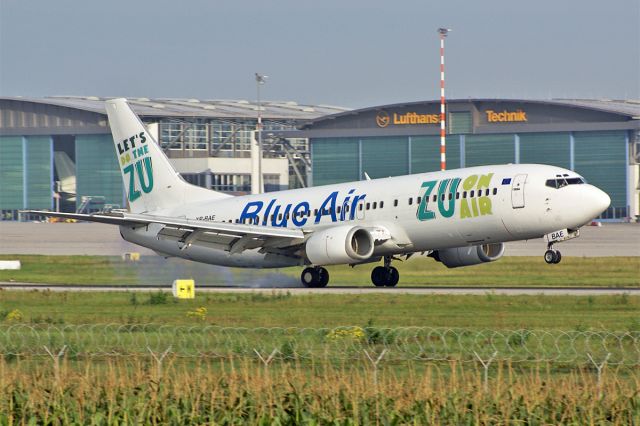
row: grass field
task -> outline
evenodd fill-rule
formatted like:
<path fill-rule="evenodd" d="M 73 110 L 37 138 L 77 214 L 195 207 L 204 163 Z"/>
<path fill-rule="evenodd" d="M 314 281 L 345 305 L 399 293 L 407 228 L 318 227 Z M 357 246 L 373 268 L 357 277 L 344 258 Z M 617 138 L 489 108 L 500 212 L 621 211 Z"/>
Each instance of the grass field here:
<path fill-rule="evenodd" d="M 169 293 L 161 296 L 153 292 L 85 292 L 16 291 L 0 290 L 0 321 L 10 322 L 9 313 L 17 309 L 22 317 L 15 322 L 63 324 L 119 323 L 206 324 L 236 327 L 330 327 L 349 325 L 363 326 L 370 323 L 380 326 L 416 326 L 506 329 L 523 328 L 549 328 L 577 330 L 597 329 L 640 331 L 640 297 L 627 295 L 578 297 L 574 296 L 499 296 L 491 294 L 484 296 L 418 295 L 388 294 L 347 295 L 330 294 L 293 296 L 281 291 L 273 294 L 198 294 L 194 300 L 174 300 Z M 206 313 L 203 318 L 193 314 L 197 308 L 206 308 Z"/>
<path fill-rule="evenodd" d="M 22 261 L 22 269 L 18 271 L 0 271 L 0 281 L 61 284 L 139 284 L 170 285 L 175 278 L 194 278 L 197 285 L 232 285 L 248 287 L 274 287 L 299 286 L 299 274 L 303 268 L 289 268 L 274 270 L 249 270 L 218 267 L 176 259 L 166 259 L 156 256 L 146 256 L 139 262 L 126 262 L 117 257 L 99 256 L 60 256 L 2 255 L 0 260 L 13 259 Z M 633 287 L 640 286 L 640 257 L 577 258 L 565 257 L 560 265 L 546 265 L 541 257 L 506 257 L 496 262 L 463 268 L 449 269 L 429 258 L 417 257 L 405 262 L 394 262 L 401 275 L 399 286 L 419 286 L 423 285 L 442 286 L 588 286 Z M 354 267 L 344 266 L 329 267 L 331 286 L 351 285 L 371 287 L 370 274 L 374 264 Z"/>

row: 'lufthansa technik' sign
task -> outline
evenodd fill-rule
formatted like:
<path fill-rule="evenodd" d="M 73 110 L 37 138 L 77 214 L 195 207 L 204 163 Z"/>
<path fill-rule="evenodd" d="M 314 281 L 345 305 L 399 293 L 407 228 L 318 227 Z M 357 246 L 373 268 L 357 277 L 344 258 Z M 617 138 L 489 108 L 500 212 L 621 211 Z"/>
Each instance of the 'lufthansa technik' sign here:
<path fill-rule="evenodd" d="M 440 124 L 440 119 L 439 114 L 422 114 L 414 112 L 409 112 L 401 114 L 395 113 L 395 112 L 391 115 L 385 111 L 379 111 L 376 117 L 376 124 L 382 128 L 386 127 L 390 124 L 397 125 L 408 125 L 431 124 Z"/>

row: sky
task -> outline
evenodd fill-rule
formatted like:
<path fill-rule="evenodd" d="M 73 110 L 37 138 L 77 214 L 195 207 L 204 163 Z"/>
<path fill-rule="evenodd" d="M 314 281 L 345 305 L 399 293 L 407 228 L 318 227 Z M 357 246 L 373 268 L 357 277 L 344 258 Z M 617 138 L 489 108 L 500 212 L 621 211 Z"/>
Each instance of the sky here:
<path fill-rule="evenodd" d="M 188 0 L 178 1 L 156 0 L 0 0 L 0 96 L 36 97 L 62 95 L 82 96 L 220 99 L 256 99 L 255 71 L 270 77 L 261 89 L 262 99 L 341 106 L 353 108 L 413 101 L 439 99 L 439 51 L 438 26 L 453 29 L 446 41 L 446 89 L 448 98 L 515 98 L 536 99 L 569 98 L 640 99 L 640 0 L 538 0 L 534 1 L 494 0 L 393 1 L 363 0 Z"/>

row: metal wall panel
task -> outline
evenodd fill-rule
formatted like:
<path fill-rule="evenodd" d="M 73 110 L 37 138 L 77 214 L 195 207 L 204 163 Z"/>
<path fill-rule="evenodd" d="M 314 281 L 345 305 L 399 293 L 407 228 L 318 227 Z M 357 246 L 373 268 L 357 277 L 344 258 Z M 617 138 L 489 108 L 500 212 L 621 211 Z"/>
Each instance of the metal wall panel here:
<path fill-rule="evenodd" d="M 520 141 L 520 163 L 546 164 L 566 168 L 570 168 L 570 133 L 527 133 L 519 135 Z"/>
<path fill-rule="evenodd" d="M 504 135 L 466 135 L 465 140 L 465 163 L 467 167 L 483 165 L 502 164 L 515 163 L 515 138 L 513 134 L 508 134 Z"/>
<path fill-rule="evenodd" d="M 0 210 L 15 210 L 24 208 L 23 177 L 23 137 L 0 137 Z"/>
<path fill-rule="evenodd" d="M 586 178 L 588 182 L 608 193 L 611 198 L 611 207 L 617 209 L 615 216 L 624 217 L 619 211 L 627 206 L 626 193 L 626 150 L 628 149 L 626 141 L 626 131 L 612 131 L 610 132 L 574 132 L 575 144 L 575 170 Z M 610 214 L 615 213 L 612 209 Z"/>
<path fill-rule="evenodd" d="M 467 134 L 472 133 L 473 129 L 473 120 L 471 112 L 452 112 L 447 116 L 449 117 L 448 124 L 448 133 L 453 134 Z"/>
<path fill-rule="evenodd" d="M 314 186 L 317 186 L 350 181 L 354 181 L 359 179 L 359 141 L 355 138 L 323 138 L 310 140 L 313 164 L 312 178 Z"/>
<path fill-rule="evenodd" d="M 440 136 L 413 136 L 411 139 L 411 165 L 412 163 L 411 173 L 420 173 L 436 171 L 440 170 Z M 460 168 L 460 142 L 458 136 L 448 136 L 446 140 L 446 161 L 448 169 Z"/>
<path fill-rule="evenodd" d="M 82 196 L 105 196 L 105 203 L 123 206 L 123 184 L 119 165 L 117 161 L 114 144 L 111 135 L 84 135 L 76 137 L 76 162 L 77 196 L 76 206 L 80 205 Z"/>
<path fill-rule="evenodd" d="M 52 190 L 52 137 L 38 136 L 25 137 L 26 169 L 26 191 L 27 195 L 26 200 L 27 204 L 25 207 L 29 209 L 51 209 L 53 205 Z"/>
<path fill-rule="evenodd" d="M 379 178 L 403 175 L 409 174 L 408 138 L 404 137 L 396 138 L 371 138 L 361 139 L 362 155 L 362 164 L 361 169 L 364 175 L 365 171 L 371 178 Z"/>

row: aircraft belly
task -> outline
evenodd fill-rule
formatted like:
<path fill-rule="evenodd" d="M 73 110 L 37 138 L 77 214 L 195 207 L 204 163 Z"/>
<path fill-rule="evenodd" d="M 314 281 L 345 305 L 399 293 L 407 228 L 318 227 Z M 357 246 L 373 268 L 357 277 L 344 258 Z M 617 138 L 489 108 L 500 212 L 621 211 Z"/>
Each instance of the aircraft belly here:
<path fill-rule="evenodd" d="M 300 265 L 300 260 L 296 258 L 269 253 L 260 253 L 258 249 L 247 250 L 237 254 L 230 254 L 229 251 L 211 246 L 204 246 L 194 245 L 182 250 L 183 244 L 175 240 L 160 238 L 156 237 L 158 230 L 151 226 L 134 229 L 124 226 L 120 227 L 122 237 L 126 240 L 133 243 L 168 255 L 204 263 L 223 266 L 254 268 L 274 268 Z"/>

